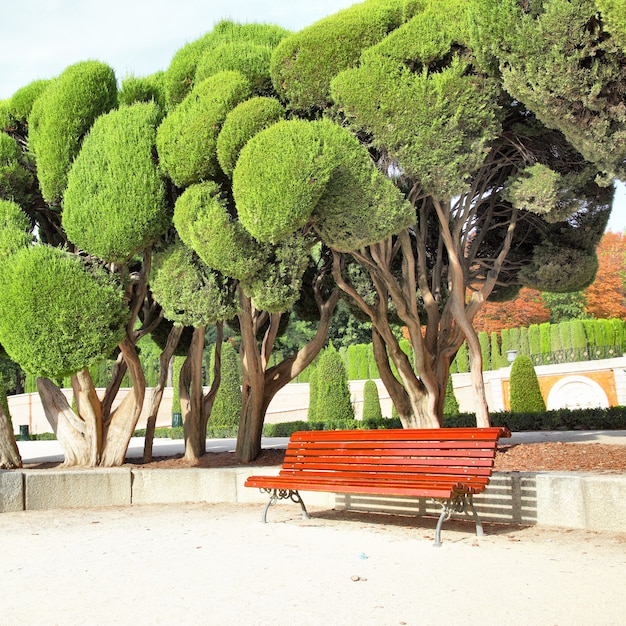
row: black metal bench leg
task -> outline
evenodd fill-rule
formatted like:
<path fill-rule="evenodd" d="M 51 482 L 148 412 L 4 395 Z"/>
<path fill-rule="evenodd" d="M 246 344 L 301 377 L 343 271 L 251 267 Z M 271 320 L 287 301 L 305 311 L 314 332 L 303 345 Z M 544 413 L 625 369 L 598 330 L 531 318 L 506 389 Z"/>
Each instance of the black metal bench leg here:
<path fill-rule="evenodd" d="M 280 499 L 289 499 L 300 504 L 302 511 L 302 519 L 309 519 L 310 516 L 298 491 L 297 490 L 275 489 L 265 489 L 265 488 L 260 491 L 270 494 L 270 498 L 263 511 L 262 519 L 262 523 L 266 523 L 267 514 L 269 507 L 276 503 Z"/>

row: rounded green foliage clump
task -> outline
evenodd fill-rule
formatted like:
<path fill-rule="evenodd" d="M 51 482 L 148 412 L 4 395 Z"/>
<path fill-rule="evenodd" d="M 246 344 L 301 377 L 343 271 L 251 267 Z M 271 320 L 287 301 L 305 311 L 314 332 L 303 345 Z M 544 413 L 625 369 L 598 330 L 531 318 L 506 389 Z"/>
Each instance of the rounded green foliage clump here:
<path fill-rule="evenodd" d="M 170 221 L 165 202 L 165 187 L 158 168 L 153 159 L 157 125 L 160 119 L 158 107 L 152 103 L 141 103 L 128 107 L 123 107 L 99 118 L 95 123 L 69 173 L 67 190 L 64 197 L 63 225 L 70 240 L 85 251 L 111 262 L 124 262 L 151 243 L 169 227 Z"/>
<path fill-rule="evenodd" d="M 241 283 L 246 294 L 252 297 L 254 306 L 258 309 L 274 313 L 284 312 L 291 309 L 301 296 L 302 278 L 307 267 L 312 242 L 310 238 L 297 233 L 288 237 L 275 247 L 265 246 L 266 257 L 260 259 L 255 272 L 252 277 Z"/>
<path fill-rule="evenodd" d="M 363 413 L 362 417 L 363 421 L 369 420 L 376 421 L 382 419 L 382 413 L 377 384 L 372 380 L 367 380 L 364 386 L 363 394 Z"/>
<path fill-rule="evenodd" d="M 32 109 L 34 103 L 49 85 L 52 81 L 45 79 L 41 79 L 32 82 L 14 93 L 10 100 L 9 109 L 15 119 L 23 123 L 27 121 Z"/>
<path fill-rule="evenodd" d="M 350 398 L 350 393 L 344 364 L 339 354 L 331 344 L 321 355 L 316 370 L 316 409 L 317 419 L 322 421 L 335 420 L 354 419 L 354 413 Z"/>
<path fill-rule="evenodd" d="M 535 248 L 531 263 L 522 269 L 518 274 L 518 278 L 523 285 L 535 290 L 559 293 L 578 291 L 584 289 L 594 281 L 598 266 L 598 261 L 595 251 L 589 251 L 543 243 Z"/>
<path fill-rule="evenodd" d="M 10 99 L 0 100 L 0 131 L 6 131 L 13 128 L 17 124 L 14 118 L 10 112 Z"/>
<path fill-rule="evenodd" d="M 155 102 L 165 111 L 164 72 L 158 72 L 146 77 L 140 77 L 128 76 L 122 82 L 122 86 L 118 96 L 120 105 L 131 105 L 138 102 Z"/>
<path fill-rule="evenodd" d="M 510 387 L 510 408 L 511 412 L 525 412 L 536 413 L 545 412 L 546 408 L 545 402 L 542 396 L 537 377 L 532 361 L 528 356 L 521 355 L 516 358 L 511 368 Z"/>
<path fill-rule="evenodd" d="M 211 181 L 188 187 L 176 202 L 174 213 L 174 224 L 181 238 L 187 246 L 193 249 L 208 266 L 230 277 L 241 280 L 249 279 L 258 269 L 255 259 L 262 255 L 262 249 L 239 223 L 230 216 L 226 200 L 222 196 L 218 185 Z"/>
<path fill-rule="evenodd" d="M 86 61 L 68 67 L 58 78 L 54 79 L 34 103 L 28 122 L 29 126 L 29 142 L 36 159 L 38 177 L 44 199 L 51 204 L 59 204 L 66 186 L 68 172 L 73 161 L 80 149 L 81 141 L 97 117 L 113 108 L 117 102 L 117 85 L 114 72 L 109 66 L 95 61 Z"/>
<path fill-rule="evenodd" d="M 13 200 L 18 203 L 25 206 L 29 203 L 30 196 L 34 185 L 34 178 L 31 172 L 28 168 L 28 158 L 23 152 L 15 140 L 10 136 L 4 133 L 0 132 L 0 199 Z"/>
<path fill-rule="evenodd" d="M 328 152 L 333 151 L 335 166 L 324 192 L 319 200 L 311 217 L 315 229 L 326 245 L 339 251 L 351 251 L 382 240 L 415 223 L 415 212 L 392 182 L 376 168 L 367 151 L 349 131 L 328 121 L 314 122 L 318 126 Z"/>
<path fill-rule="evenodd" d="M 198 63 L 195 76 L 195 84 L 222 71 L 237 71 L 248 79 L 255 93 L 267 93 L 271 90 L 270 67 L 270 61 L 273 48 L 248 41 L 236 41 L 218 45 L 205 51 Z"/>
<path fill-rule="evenodd" d="M 62 250 L 45 246 L 37 246 L 21 250 L 7 259 L 0 268 L 0 341 L 12 359 L 27 372 L 40 377 L 56 377 L 70 375 L 109 355 L 124 336 L 128 313 L 122 288 L 111 276 L 100 269 L 87 269 L 80 259 Z"/>
<path fill-rule="evenodd" d="M 159 128 L 157 136 L 157 144 L 161 167 L 177 186 L 184 187 L 214 177 L 219 170 L 216 148 L 217 140 L 221 127 L 228 113 L 238 104 L 249 97 L 251 92 L 250 83 L 242 74 L 232 71 L 216 74 L 197 85 L 183 101 L 163 122 Z"/>
<path fill-rule="evenodd" d="M 199 327 L 232 318 L 238 310 L 233 298 L 233 291 L 227 279 L 207 267 L 190 248 L 179 242 L 169 247 L 164 251 L 155 255 L 150 280 L 150 286 L 156 300 L 162 307 L 166 318 L 179 325 Z"/>
<path fill-rule="evenodd" d="M 367 151 L 349 131 L 328 120 L 313 122 L 292 120 L 279 122 L 254 136 L 242 150 L 233 175 L 233 191 L 241 223 L 253 236 L 262 241 L 275 243 L 311 222 L 326 245 L 342 251 L 353 250 L 381 240 L 399 231 L 415 221 L 413 210 L 394 186 L 373 164 Z"/>
<path fill-rule="evenodd" d="M 217 157 L 222 170 L 231 177 L 241 151 L 245 144 L 257 133 L 271 126 L 285 117 L 285 110 L 276 99 L 265 97 L 256 97 L 241 103 L 232 110 L 227 116 L 217 140 Z"/>
<path fill-rule="evenodd" d="M 197 83 L 198 78 L 196 72 L 201 59 L 212 50 L 224 44 L 247 42 L 258 45 L 273 48 L 290 32 L 277 25 L 255 23 L 247 24 L 241 24 L 227 20 L 223 20 L 216 24 L 213 30 L 196 40 L 187 44 L 176 52 L 164 76 L 164 84 L 168 109 L 172 109 L 186 97 Z"/>
<path fill-rule="evenodd" d="M 329 101 L 329 87 L 331 79 L 340 72 L 357 64 L 363 50 L 379 41 L 404 21 L 404 0 L 367 0 L 323 19 L 283 40 L 276 49 L 272 58 L 271 73 L 274 88 L 288 104 L 288 108 L 299 110 L 328 106 Z"/>
<path fill-rule="evenodd" d="M 10 255 L 27 246 L 32 242 L 31 225 L 29 218 L 21 209 L 17 203 L 5 200 L 0 200 L 0 261 L 2 261 Z"/>
<path fill-rule="evenodd" d="M 626 52 L 626 0 L 595 0 L 596 6 L 600 9 L 606 30 L 611 33 L 612 36 L 624 52 Z"/>
<path fill-rule="evenodd" d="M 239 370 L 239 356 L 231 343 L 227 341 L 222 344 L 221 363 L 221 380 L 210 415 L 208 426 L 211 430 L 220 429 L 236 429 L 239 423 L 242 405 L 241 376 Z M 211 365 L 214 364 L 214 348 L 212 352 Z M 211 366 L 211 375 L 214 370 Z"/>
<path fill-rule="evenodd" d="M 364 53 L 359 67 L 342 72 L 332 81 L 330 93 L 357 130 L 373 135 L 373 144 L 390 155 L 404 173 L 418 180 L 425 191 L 444 198 L 455 196 L 464 191 L 468 174 L 481 166 L 493 140 L 500 130 L 499 90 L 497 82 L 475 73 L 472 56 L 467 48 L 467 36 L 463 28 L 463 4 L 457 0 L 428 3 L 428 8 Z"/>
<path fill-rule="evenodd" d="M 326 151 L 323 138 L 315 124 L 301 120 L 280 121 L 254 136 L 242 149 L 233 174 L 233 192 L 240 220 L 245 228 L 259 241 L 275 243 L 305 225 L 308 221 L 324 191 L 335 166 L 334 153 Z"/>

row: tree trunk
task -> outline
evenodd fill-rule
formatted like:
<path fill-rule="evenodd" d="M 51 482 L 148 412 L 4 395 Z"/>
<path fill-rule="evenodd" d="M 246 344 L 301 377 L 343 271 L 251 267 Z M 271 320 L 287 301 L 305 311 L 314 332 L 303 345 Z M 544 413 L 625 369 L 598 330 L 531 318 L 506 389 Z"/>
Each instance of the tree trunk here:
<path fill-rule="evenodd" d="M 45 414 L 63 450 L 65 459 L 63 465 L 67 467 L 80 466 L 93 466 L 93 452 L 85 442 L 85 422 L 72 409 L 66 398 L 59 388 L 53 382 L 46 378 L 37 378 L 37 386 Z"/>
<path fill-rule="evenodd" d="M 6 400 L 6 392 L 3 393 L 4 398 L 0 398 L 0 469 L 16 469 L 22 467 L 22 462 L 18 447 L 15 438 Z"/>
<path fill-rule="evenodd" d="M 100 465 L 107 467 L 119 466 L 124 463 L 129 443 L 140 416 L 145 395 L 146 384 L 144 375 L 135 346 L 127 338 L 119 344 L 132 381 L 132 388 L 119 407 L 112 412 L 108 421 L 104 423 L 103 432 L 104 442 Z"/>
<path fill-rule="evenodd" d="M 320 319 L 315 336 L 294 355 L 286 358 L 280 363 L 270 368 L 267 367 L 280 320 L 280 315 L 272 315 L 260 352 L 256 335 L 256 314 L 249 299 L 242 295 L 242 312 L 239 317 L 240 321 L 242 340 L 240 351 L 243 378 L 242 391 L 242 410 L 238 432 L 236 455 L 241 462 L 250 462 L 257 458 L 261 451 L 262 430 L 267 410 L 276 393 L 297 376 L 312 362 L 324 346 L 330 325 L 340 294 L 338 289 L 333 290 L 326 301 L 321 297 L 321 276 L 314 290 L 316 302 L 320 313 Z"/>
<path fill-rule="evenodd" d="M 239 315 L 241 331 L 241 341 L 240 354 L 242 366 L 242 411 L 240 419 L 236 448 L 237 459 L 244 463 L 250 462 L 260 455 L 263 420 L 264 422 L 263 403 L 265 380 L 265 373 L 262 361 L 262 356 L 258 347 L 256 336 L 255 312 L 253 310 L 251 299 L 244 295 L 240 287 L 240 298 L 242 311 Z"/>
<path fill-rule="evenodd" d="M 144 447 L 143 458 L 144 462 L 149 462 L 152 460 L 153 442 L 158 412 L 160 407 L 164 391 L 168 381 L 169 369 L 172 358 L 180 340 L 183 330 L 183 326 L 173 326 L 168 336 L 167 343 L 160 356 L 160 364 L 159 379 L 152 398 L 151 409 L 147 421 L 146 433 L 144 441 Z"/>
<path fill-rule="evenodd" d="M 206 451 L 206 422 L 204 418 L 203 411 L 202 360 L 206 327 L 195 328 L 187 360 L 188 359 L 191 374 L 190 381 L 190 397 L 189 410 L 185 416 L 184 425 L 185 447 L 185 459 L 195 463 Z"/>

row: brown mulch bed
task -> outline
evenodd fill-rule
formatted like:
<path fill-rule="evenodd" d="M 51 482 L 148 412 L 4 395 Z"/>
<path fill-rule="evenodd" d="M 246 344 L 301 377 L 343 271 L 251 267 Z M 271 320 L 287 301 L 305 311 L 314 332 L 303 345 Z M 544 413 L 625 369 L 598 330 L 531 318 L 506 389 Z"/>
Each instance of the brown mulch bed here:
<path fill-rule="evenodd" d="M 622 472 L 626 471 L 626 446 L 593 443 L 583 444 L 552 442 L 500 446 L 496 456 L 495 471 L 577 471 Z M 238 463 L 231 452 L 208 453 L 196 464 L 191 464 L 180 456 L 155 459 L 152 463 L 128 463 L 134 467 L 162 469 L 190 467 L 206 467 L 264 466 L 281 465 L 284 455 L 284 449 L 264 449 L 257 460 L 249 464 Z"/>

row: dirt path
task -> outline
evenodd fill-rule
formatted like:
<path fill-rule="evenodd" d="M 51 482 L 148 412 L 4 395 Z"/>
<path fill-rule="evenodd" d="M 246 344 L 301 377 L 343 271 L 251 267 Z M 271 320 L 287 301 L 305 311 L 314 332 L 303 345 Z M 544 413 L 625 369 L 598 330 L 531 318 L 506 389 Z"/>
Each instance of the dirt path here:
<path fill-rule="evenodd" d="M 432 548 L 435 520 L 378 516 L 312 509 L 313 519 L 302 521 L 292 507 L 273 507 L 270 524 L 261 524 L 259 505 L 139 506 L 135 507 L 10 513 L 0 515 L 0 548 L 2 575 L 1 626 L 29 625 L 190 624 L 265 626 L 320 625 L 363 626 L 452 624 L 475 625 L 622 625 L 626 608 L 623 580 L 626 569 L 626 536 L 540 528 L 515 529 L 486 524 L 487 536 L 476 540 L 471 523 L 447 523 L 444 527 L 442 548 Z"/>

